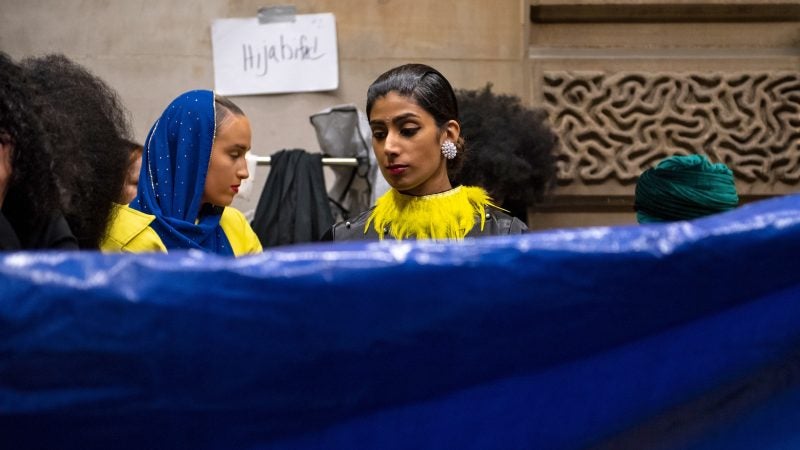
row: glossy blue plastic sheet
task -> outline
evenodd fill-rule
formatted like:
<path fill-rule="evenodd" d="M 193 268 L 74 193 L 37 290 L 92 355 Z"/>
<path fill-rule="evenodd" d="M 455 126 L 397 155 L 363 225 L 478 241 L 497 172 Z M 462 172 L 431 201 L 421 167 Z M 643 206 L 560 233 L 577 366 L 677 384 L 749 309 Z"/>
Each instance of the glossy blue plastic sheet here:
<path fill-rule="evenodd" d="M 285 248 L 238 260 L 197 253 L 158 255 L 110 255 L 79 253 L 6 253 L 0 258 L 0 448 L 241 448 L 248 449 L 413 448 L 790 448 L 800 444 L 800 275 L 794 263 L 800 253 L 800 196 L 791 196 L 755 203 L 715 217 L 666 225 L 573 229 L 445 244 L 427 242 L 323 244 Z"/>

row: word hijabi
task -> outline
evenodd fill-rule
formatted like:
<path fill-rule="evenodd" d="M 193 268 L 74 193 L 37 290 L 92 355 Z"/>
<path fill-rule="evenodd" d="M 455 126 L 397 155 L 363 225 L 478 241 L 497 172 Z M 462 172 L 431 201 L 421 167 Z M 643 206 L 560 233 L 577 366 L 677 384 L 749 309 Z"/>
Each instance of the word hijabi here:
<path fill-rule="evenodd" d="M 318 52 L 318 36 L 312 39 L 305 35 L 300 35 L 295 44 L 287 42 L 284 35 L 280 35 L 278 44 L 271 44 L 265 43 L 260 47 L 255 47 L 250 44 L 242 44 L 243 64 L 244 71 L 253 70 L 257 71 L 257 76 L 265 76 L 269 73 L 270 63 L 280 63 L 288 61 L 312 61 L 322 58 L 326 54 Z"/>

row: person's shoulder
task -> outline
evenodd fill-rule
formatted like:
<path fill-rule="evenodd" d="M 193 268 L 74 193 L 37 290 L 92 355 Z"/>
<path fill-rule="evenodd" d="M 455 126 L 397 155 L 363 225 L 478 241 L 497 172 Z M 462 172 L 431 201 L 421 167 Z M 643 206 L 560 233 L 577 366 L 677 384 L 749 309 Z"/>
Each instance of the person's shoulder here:
<path fill-rule="evenodd" d="M 150 224 L 155 220 L 155 216 L 134 209 L 127 205 L 115 204 L 112 210 L 110 227 L 109 232 L 113 232 L 115 236 L 124 241 L 128 241 L 134 236 L 142 232 L 144 229 L 149 228 Z"/>
<path fill-rule="evenodd" d="M 101 251 L 112 252 L 118 251 L 137 252 L 159 251 L 166 252 L 166 248 L 155 230 L 149 226 L 155 220 L 155 216 L 131 208 L 127 205 L 115 204 L 112 212 L 110 224 L 100 246 Z"/>
<path fill-rule="evenodd" d="M 487 228 L 491 225 L 491 229 L 484 229 L 485 234 L 497 235 L 516 234 L 521 234 L 527 232 L 528 229 L 525 223 L 519 219 L 498 208 L 488 207 L 486 212 L 487 216 Z"/>
<path fill-rule="evenodd" d="M 17 250 L 21 250 L 21 245 L 15 231 L 10 223 L 0 210 L 0 251 Z"/>
<path fill-rule="evenodd" d="M 331 235 L 329 240 L 339 241 L 352 240 L 377 239 L 377 235 L 371 236 L 375 233 L 369 233 L 373 230 L 365 230 L 366 224 L 371 213 L 374 208 L 373 207 L 357 215 L 355 218 L 345 220 L 334 224 L 331 230 Z"/>
<path fill-rule="evenodd" d="M 116 219 L 118 218 L 123 221 L 134 223 L 140 225 L 144 224 L 147 227 L 155 218 L 155 216 L 132 208 L 128 205 L 119 204 L 115 203 L 112 212 L 112 219 Z"/>
<path fill-rule="evenodd" d="M 79 250 L 79 245 L 77 239 L 72 232 L 64 216 L 60 211 L 52 214 L 43 225 L 41 232 L 36 235 L 34 239 L 35 248 L 65 250 Z"/>
<path fill-rule="evenodd" d="M 236 208 L 228 206 L 224 208 L 221 217 L 220 222 L 237 223 L 249 223 L 243 213 Z"/>
<path fill-rule="evenodd" d="M 258 237 L 242 212 L 233 207 L 225 207 L 220 218 L 220 225 L 228 240 L 232 247 L 235 256 L 240 256 L 245 254 L 258 253 L 263 251 L 261 243 Z"/>

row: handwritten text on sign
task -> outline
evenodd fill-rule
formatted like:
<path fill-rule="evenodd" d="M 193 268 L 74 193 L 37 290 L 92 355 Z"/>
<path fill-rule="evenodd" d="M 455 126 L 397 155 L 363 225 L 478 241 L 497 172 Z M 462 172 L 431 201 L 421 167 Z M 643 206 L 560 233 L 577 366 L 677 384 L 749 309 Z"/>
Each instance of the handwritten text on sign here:
<path fill-rule="evenodd" d="M 338 57 L 334 14 L 296 15 L 294 22 L 260 24 L 256 18 L 238 19 L 217 19 L 212 24 L 212 37 L 216 91 L 223 95 L 245 95 L 250 94 L 300 92 L 332 90 L 338 88 Z"/>

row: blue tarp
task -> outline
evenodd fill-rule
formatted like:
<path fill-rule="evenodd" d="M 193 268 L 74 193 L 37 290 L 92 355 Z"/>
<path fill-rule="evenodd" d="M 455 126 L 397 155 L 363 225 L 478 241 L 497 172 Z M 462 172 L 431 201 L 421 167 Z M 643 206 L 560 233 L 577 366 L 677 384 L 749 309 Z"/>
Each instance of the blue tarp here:
<path fill-rule="evenodd" d="M 447 244 L 426 242 L 318 244 L 284 248 L 237 260 L 194 252 L 151 255 L 76 253 L 5 253 L 0 260 L 0 448 L 240 448 L 244 449 L 429 448 L 798 448 L 800 440 L 800 272 L 794 263 L 800 253 L 800 196 L 789 196 L 743 206 L 732 212 L 694 221 L 662 225 L 568 229 Z"/>

